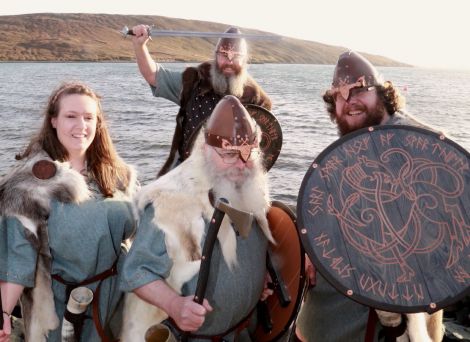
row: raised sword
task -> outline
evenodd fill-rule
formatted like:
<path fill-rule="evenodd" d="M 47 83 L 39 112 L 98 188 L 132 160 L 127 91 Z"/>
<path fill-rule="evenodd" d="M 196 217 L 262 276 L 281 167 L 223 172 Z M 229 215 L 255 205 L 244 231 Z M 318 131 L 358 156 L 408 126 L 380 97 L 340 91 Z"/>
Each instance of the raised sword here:
<path fill-rule="evenodd" d="M 157 29 L 152 27 L 148 27 L 148 33 L 149 37 L 189 37 L 212 38 L 232 38 L 239 39 L 241 38 L 255 40 L 278 40 L 282 39 L 282 36 L 272 34 L 268 35 L 264 34 L 254 34 L 236 33 L 214 32 L 187 31 L 175 30 L 165 30 Z M 125 37 L 129 35 L 135 35 L 133 31 L 126 26 L 124 26 L 120 32 Z"/>

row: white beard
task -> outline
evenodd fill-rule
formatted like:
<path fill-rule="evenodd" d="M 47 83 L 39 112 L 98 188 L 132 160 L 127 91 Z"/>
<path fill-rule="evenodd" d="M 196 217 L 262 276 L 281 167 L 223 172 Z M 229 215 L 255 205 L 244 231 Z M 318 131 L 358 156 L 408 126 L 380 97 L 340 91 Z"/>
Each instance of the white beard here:
<path fill-rule="evenodd" d="M 221 173 L 215 169 L 212 163 L 208 162 L 206 164 L 207 172 L 210 176 L 213 191 L 216 198 L 223 197 L 227 199 L 233 207 L 242 210 L 256 213 L 265 212 L 269 207 L 269 196 L 267 182 L 267 177 L 262 168 L 260 161 L 258 159 L 252 169 L 245 168 L 242 172 L 243 179 L 238 181 L 233 181 L 228 179 L 228 175 L 239 172 L 238 170 L 228 169 L 225 173 Z M 206 154 L 214 153 L 211 151 L 207 151 Z"/>
<path fill-rule="evenodd" d="M 240 98 L 243 96 L 244 88 L 248 78 L 248 74 L 244 65 L 238 75 L 226 76 L 221 73 L 217 68 L 216 61 L 212 61 L 211 68 L 211 79 L 212 85 L 215 91 L 220 94 L 228 95 L 232 95 Z"/>
<path fill-rule="evenodd" d="M 266 217 L 270 207 L 270 198 L 268 188 L 268 178 L 262 165 L 262 157 L 252 162 L 255 163 L 251 169 L 245 168 L 242 172 L 242 180 L 234 181 L 228 179 L 228 174 L 241 172 L 234 168 L 228 169 L 223 172 L 216 169 L 211 161 L 211 153 L 217 153 L 211 149 L 205 151 L 205 158 L 206 162 L 204 165 L 208 178 L 212 184 L 212 190 L 216 199 L 222 197 L 227 199 L 232 207 L 243 211 L 252 212 L 260 227 L 268 240 L 274 243 L 274 240 L 271 234 Z"/>

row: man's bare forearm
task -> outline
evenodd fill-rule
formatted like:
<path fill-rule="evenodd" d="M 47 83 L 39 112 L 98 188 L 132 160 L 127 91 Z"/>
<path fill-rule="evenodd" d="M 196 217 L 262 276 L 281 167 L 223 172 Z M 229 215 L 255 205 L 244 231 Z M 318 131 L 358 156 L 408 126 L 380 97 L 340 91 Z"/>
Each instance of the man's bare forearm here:
<path fill-rule="evenodd" d="M 156 74 L 158 71 L 158 66 L 152 59 L 148 50 L 147 44 L 150 38 L 149 35 L 149 26 L 140 24 L 142 25 L 133 26 L 132 31 L 134 32 L 134 36 L 132 36 L 132 42 L 136 58 L 140 72 L 146 81 L 152 86 L 156 86 Z"/>
<path fill-rule="evenodd" d="M 156 74 L 158 71 L 158 66 L 153 60 L 150 54 L 146 45 L 142 45 L 140 46 L 135 46 L 134 51 L 135 51 L 136 59 L 140 72 L 146 81 L 152 86 L 156 86 Z"/>
<path fill-rule="evenodd" d="M 145 301 L 153 305 L 158 307 L 163 310 L 168 314 L 170 314 L 171 307 L 171 303 L 176 297 L 180 296 L 162 280 L 156 280 L 141 287 L 134 290 L 135 294 Z"/>
<path fill-rule="evenodd" d="M 194 301 L 194 295 L 186 296 L 185 297 L 181 296 L 169 286 L 165 281 L 157 280 L 134 290 L 134 293 L 147 302 L 158 307 L 167 313 L 176 323 L 181 330 L 186 331 L 196 331 L 201 327 L 205 319 L 205 315 L 213 309 L 205 298 L 202 306 Z"/>

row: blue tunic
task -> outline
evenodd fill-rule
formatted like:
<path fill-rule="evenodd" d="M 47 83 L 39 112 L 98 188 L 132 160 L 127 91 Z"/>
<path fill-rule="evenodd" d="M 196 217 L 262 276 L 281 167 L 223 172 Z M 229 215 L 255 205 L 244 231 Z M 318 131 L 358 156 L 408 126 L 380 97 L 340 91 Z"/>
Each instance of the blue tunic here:
<path fill-rule="evenodd" d="M 237 257 L 238 265 L 231 271 L 223 258 L 219 243 L 216 242 L 212 257 L 209 280 L 205 298 L 209 301 L 214 310 L 206 315 L 205 323 L 196 334 L 211 335 L 222 333 L 235 325 L 248 315 L 255 306 L 260 297 L 263 288 L 266 271 L 266 254 L 268 241 L 257 224 L 254 224 L 247 239 L 237 236 Z M 124 265 L 122 277 L 122 289 L 130 291 L 156 280 L 162 280 L 169 276 L 172 264 L 167 254 L 165 244 L 165 234 L 152 221 L 154 214 L 153 205 L 148 205 L 141 217 L 136 236 Z M 194 295 L 196 288 L 198 275 L 195 276 L 182 287 L 182 296 Z M 229 336 L 227 340 L 231 340 L 234 336 Z M 206 224 L 206 232 L 209 225 Z"/>
<path fill-rule="evenodd" d="M 116 193 L 113 198 L 95 198 L 80 204 L 69 204 L 53 201 L 48 222 L 49 245 L 52 257 L 52 273 L 61 276 L 64 280 L 76 283 L 81 282 L 111 268 L 114 262 L 119 258 L 118 267 L 118 273 L 122 265 L 124 254 L 121 248 L 121 242 L 129 237 L 134 229 L 134 220 L 130 204 L 121 193 Z M 25 234 L 25 230 L 19 221 L 12 217 L 2 217 L 0 228 L 0 280 L 20 284 L 26 287 L 34 286 L 35 267 L 38 253 L 28 241 Z M 103 327 L 110 329 L 111 319 L 118 320 L 111 325 L 119 326 L 120 313 L 117 309 L 123 293 L 118 290 L 118 276 L 113 276 L 103 281 L 100 292 L 100 314 Z M 61 321 L 64 313 L 66 300 L 65 295 L 65 285 L 53 280 L 52 288 L 54 296 L 56 312 Z M 82 341 L 101 341 L 91 319 L 86 319 L 82 335 Z M 61 324 L 58 329 L 49 333 L 48 341 L 60 341 Z M 86 286 L 95 291 L 97 282 Z M 87 314 L 92 317 L 92 308 L 90 304 Z"/>

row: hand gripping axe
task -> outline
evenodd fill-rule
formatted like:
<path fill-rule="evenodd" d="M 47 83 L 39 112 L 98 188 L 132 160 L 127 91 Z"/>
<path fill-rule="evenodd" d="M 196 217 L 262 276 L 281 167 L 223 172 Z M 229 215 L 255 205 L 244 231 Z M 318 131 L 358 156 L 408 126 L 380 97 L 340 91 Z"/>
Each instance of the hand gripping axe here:
<path fill-rule="evenodd" d="M 253 222 L 253 214 L 231 207 L 225 198 L 219 198 L 215 204 L 215 209 L 212 217 L 209 226 L 203 248 L 201 260 L 201 264 L 199 274 L 194 301 L 199 304 L 202 304 L 205 295 L 209 274 L 212 254 L 219 230 L 223 219 L 226 213 L 230 219 L 234 228 L 243 238 L 247 238 Z M 187 341 L 187 336 L 183 335 L 181 339 L 183 342 Z"/>

